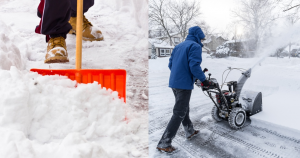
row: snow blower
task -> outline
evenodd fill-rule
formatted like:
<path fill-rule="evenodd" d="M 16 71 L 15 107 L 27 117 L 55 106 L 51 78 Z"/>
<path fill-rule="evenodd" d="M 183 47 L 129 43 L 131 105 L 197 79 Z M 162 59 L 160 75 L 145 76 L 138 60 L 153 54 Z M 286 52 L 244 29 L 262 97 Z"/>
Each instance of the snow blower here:
<path fill-rule="evenodd" d="M 124 98 L 125 103 L 126 101 L 126 70 L 120 69 L 112 69 L 108 70 L 98 69 L 89 69 L 83 70 L 81 69 L 82 55 L 82 31 L 78 31 L 76 34 L 76 69 L 52 70 L 54 69 L 31 69 L 31 71 L 36 72 L 44 76 L 45 75 L 59 75 L 66 76 L 72 80 L 76 80 L 78 84 L 79 83 L 92 83 L 96 81 L 103 87 L 105 87 L 114 91 L 117 91 L 120 98 Z M 83 30 L 82 26 L 83 18 L 83 0 L 78 0 L 77 3 L 77 17 L 76 30 Z"/>
<path fill-rule="evenodd" d="M 203 91 L 207 92 L 208 95 L 213 102 L 214 106 L 211 113 L 214 120 L 218 121 L 226 120 L 233 129 L 238 129 L 242 128 L 246 121 L 246 118 L 262 111 L 262 92 L 245 91 L 241 92 L 246 80 L 250 77 L 251 73 L 251 68 L 245 71 L 238 68 L 231 68 L 224 70 L 222 78 L 222 82 L 221 88 L 215 78 L 211 78 L 211 73 L 207 79 L 209 82 L 209 86 L 204 86 L 198 79 L 196 85 L 198 85 Z M 233 81 L 225 82 L 227 77 L 231 70 L 235 70 L 233 69 L 242 71 L 242 75 L 238 81 Z M 223 79 L 224 73 L 228 70 L 230 70 L 227 75 L 223 83 Z M 228 90 L 222 90 L 223 85 L 225 85 L 226 83 L 228 87 Z M 212 94 L 215 93 L 215 101 Z M 209 71 L 205 68 L 203 72 Z"/>

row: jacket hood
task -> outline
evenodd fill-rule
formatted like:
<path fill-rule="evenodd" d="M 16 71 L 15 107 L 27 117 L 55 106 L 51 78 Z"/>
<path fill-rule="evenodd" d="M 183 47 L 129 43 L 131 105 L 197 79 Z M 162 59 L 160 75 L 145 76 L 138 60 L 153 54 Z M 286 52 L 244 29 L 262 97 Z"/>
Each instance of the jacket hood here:
<path fill-rule="evenodd" d="M 189 32 L 187 37 L 186 40 L 191 40 L 196 42 L 202 46 L 203 48 L 203 44 L 201 43 L 201 39 L 204 39 L 205 37 L 204 33 L 203 32 L 199 26 L 195 26 L 190 28 L 189 27 Z"/>

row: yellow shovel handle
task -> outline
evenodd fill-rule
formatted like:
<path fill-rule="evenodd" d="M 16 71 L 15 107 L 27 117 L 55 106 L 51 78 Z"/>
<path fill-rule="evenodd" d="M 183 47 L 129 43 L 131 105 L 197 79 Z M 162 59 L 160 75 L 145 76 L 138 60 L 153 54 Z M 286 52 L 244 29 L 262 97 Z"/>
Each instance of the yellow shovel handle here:
<path fill-rule="evenodd" d="M 82 61 L 82 40 L 83 20 L 83 0 L 77 0 L 77 10 L 76 27 L 76 61 L 75 66 L 76 64 L 76 69 L 79 70 L 81 69 Z"/>

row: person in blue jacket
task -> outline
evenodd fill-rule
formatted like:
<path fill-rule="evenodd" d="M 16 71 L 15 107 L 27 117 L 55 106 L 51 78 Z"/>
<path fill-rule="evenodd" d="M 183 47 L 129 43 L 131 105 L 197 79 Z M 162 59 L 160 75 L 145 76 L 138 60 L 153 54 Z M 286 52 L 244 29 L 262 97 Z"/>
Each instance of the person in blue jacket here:
<path fill-rule="evenodd" d="M 191 95 L 195 80 L 198 79 L 203 83 L 203 86 L 208 86 L 208 82 L 200 66 L 202 59 L 202 49 L 203 45 L 201 42 L 205 40 L 205 36 L 203 32 L 199 26 L 195 26 L 190 28 L 189 27 L 189 32 L 187 37 L 185 41 L 176 46 L 172 52 L 171 56 L 169 60 L 169 68 L 171 72 L 169 82 L 169 87 L 172 88 L 176 101 L 173 110 L 173 115 L 162 137 L 157 146 L 157 150 L 168 152 L 172 152 L 176 149 L 171 145 L 172 140 L 175 136 L 180 125 L 182 122 L 182 124 L 186 133 L 187 140 L 196 135 L 200 130 L 195 130 L 191 121 L 189 117 L 189 103 Z"/>

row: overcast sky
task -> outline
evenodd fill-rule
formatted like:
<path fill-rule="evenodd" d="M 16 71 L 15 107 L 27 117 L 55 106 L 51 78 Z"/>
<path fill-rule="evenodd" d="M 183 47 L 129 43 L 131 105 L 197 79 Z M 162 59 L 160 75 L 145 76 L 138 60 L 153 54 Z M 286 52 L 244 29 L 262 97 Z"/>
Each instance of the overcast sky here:
<path fill-rule="evenodd" d="M 230 24 L 234 21 L 234 17 L 233 16 L 232 11 L 239 8 L 238 4 L 240 0 L 199 0 L 202 2 L 200 2 L 202 15 L 200 15 L 199 20 L 203 20 L 207 22 L 209 26 L 216 29 L 216 34 L 220 31 L 225 31 L 229 24 Z M 284 9 L 288 9 L 281 5 L 291 3 L 290 4 L 291 6 L 289 7 L 294 6 L 300 4 L 300 0 L 294 0 L 292 4 L 290 0 L 281 0 L 278 5 L 278 12 L 282 12 Z M 296 10 L 296 8 L 291 10 L 284 13 L 283 14 L 292 12 Z M 243 31 L 242 27 L 240 26 L 237 31 Z"/>
<path fill-rule="evenodd" d="M 236 7 L 237 8 L 236 2 L 237 4 L 237 0 L 201 0 L 201 10 L 202 14 L 200 17 L 200 19 L 202 19 L 208 23 L 211 27 L 216 29 L 217 33 L 219 31 L 224 31 L 228 25 L 228 24 L 232 23 L 233 19 L 232 12 Z"/>

